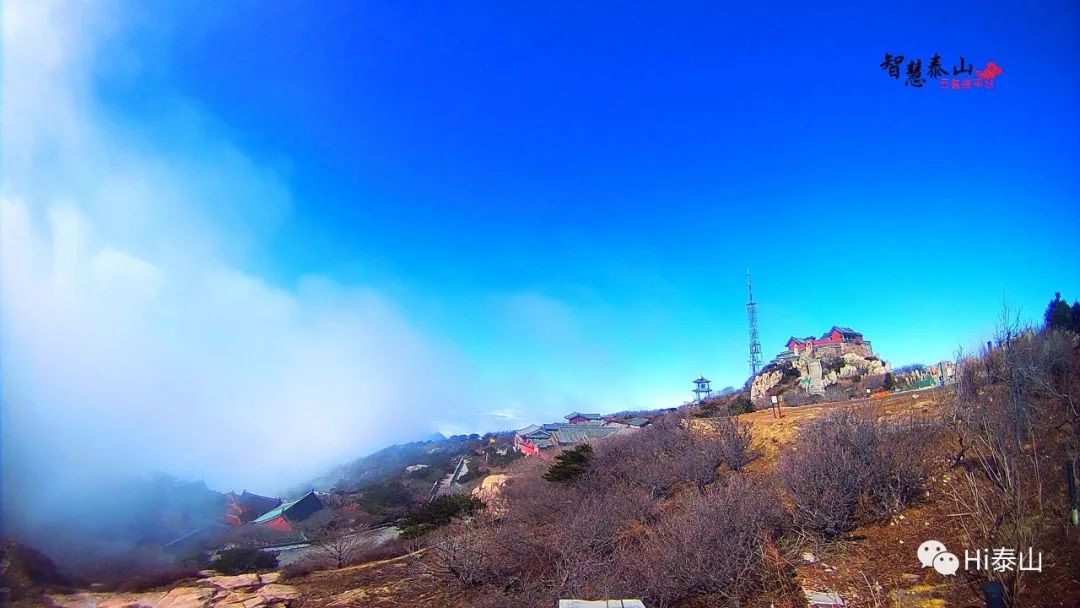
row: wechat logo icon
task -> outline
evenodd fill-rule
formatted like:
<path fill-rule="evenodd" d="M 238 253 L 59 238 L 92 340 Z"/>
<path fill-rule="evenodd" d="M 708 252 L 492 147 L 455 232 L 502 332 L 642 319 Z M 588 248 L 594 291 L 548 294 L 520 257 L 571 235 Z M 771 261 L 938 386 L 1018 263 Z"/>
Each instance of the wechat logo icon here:
<path fill-rule="evenodd" d="M 944 576 L 952 576 L 959 570 L 959 559 L 955 554 L 948 552 L 944 544 L 939 541 L 933 540 L 927 540 L 920 545 L 917 551 L 917 557 L 924 568 L 929 567 L 933 567 L 935 571 Z"/>

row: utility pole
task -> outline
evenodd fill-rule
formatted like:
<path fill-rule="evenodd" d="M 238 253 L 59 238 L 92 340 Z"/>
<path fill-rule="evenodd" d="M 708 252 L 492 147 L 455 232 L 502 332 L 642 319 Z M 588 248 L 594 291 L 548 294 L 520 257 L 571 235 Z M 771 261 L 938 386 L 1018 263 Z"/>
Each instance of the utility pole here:
<path fill-rule="evenodd" d="M 750 268 L 747 272 L 748 301 L 746 306 L 749 326 L 750 344 L 749 343 L 750 356 L 749 360 L 751 371 L 751 377 L 756 376 L 762 365 L 761 349 L 758 332 L 757 315 L 756 303 L 754 302 L 752 294 L 752 285 Z"/>

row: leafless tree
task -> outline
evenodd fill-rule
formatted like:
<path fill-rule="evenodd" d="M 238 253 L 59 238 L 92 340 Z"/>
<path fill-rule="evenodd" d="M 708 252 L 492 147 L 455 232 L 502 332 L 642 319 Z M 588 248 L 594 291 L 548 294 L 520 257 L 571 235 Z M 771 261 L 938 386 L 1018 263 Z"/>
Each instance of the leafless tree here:
<path fill-rule="evenodd" d="M 365 524 L 355 525 L 347 514 L 331 509 L 326 509 L 304 521 L 300 528 L 303 534 L 309 541 L 313 549 L 312 554 L 315 559 L 322 560 L 328 567 L 341 568 L 352 564 L 362 551 L 371 544 L 366 535 L 370 528 Z"/>

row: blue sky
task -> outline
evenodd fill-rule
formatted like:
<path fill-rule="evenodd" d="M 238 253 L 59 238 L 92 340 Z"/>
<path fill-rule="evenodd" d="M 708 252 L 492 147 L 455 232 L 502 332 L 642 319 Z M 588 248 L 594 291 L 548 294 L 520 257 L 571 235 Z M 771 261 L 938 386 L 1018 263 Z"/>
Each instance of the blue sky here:
<path fill-rule="evenodd" d="M 235 3 L 222 15 L 178 15 L 150 79 L 107 86 L 109 97 L 124 111 L 152 112 L 157 94 L 190 98 L 224 124 L 246 151 L 265 162 L 287 164 L 293 212 L 266 246 L 266 272 L 284 285 L 313 270 L 392 289 L 421 323 L 449 337 L 486 366 L 522 356 L 511 327 L 488 331 L 484 297 L 497 292 L 529 292 L 552 298 L 572 310 L 586 342 L 615 349 L 635 370 L 671 372 L 654 380 L 676 384 L 699 369 L 730 385 L 745 379 L 744 269 L 755 267 L 765 352 L 778 351 L 787 335 L 821 332 L 833 323 L 857 326 L 897 361 L 934 360 L 986 332 L 1003 297 L 1035 314 L 1055 290 L 1080 291 L 1078 185 L 1080 12 L 1075 3 L 893 3 L 888 9 L 857 1 L 826 8 L 769 2 L 750 7 L 719 3 L 627 7 L 622 3 L 479 3 L 411 5 L 367 1 L 310 6 L 304 3 Z M 935 80 L 915 91 L 878 68 L 885 52 L 924 60 L 940 52 L 946 65 L 995 61 L 1005 70 L 994 90 L 942 91 Z"/>
<path fill-rule="evenodd" d="M 168 269 L 141 302 L 138 315 L 155 315 L 153 346 L 187 362 L 222 350 L 217 338 L 252 348 L 169 381 L 219 395 L 218 377 L 242 378 L 227 391 L 254 402 L 247 387 L 288 371 L 299 385 L 331 386 L 324 399 L 366 411 L 398 408 L 403 395 L 431 401 L 452 393 L 448 406 L 416 410 L 413 418 L 442 431 L 483 430 L 547 419 L 565 410 L 675 405 L 690 396 L 690 379 L 703 372 L 722 387 L 746 380 L 745 271 L 752 266 L 765 357 L 780 351 L 789 335 L 819 334 L 834 324 L 854 326 L 895 364 L 943 359 L 989 335 L 1003 298 L 1034 320 L 1056 290 L 1080 298 L 1080 176 L 1080 75 L 1080 7 L 1063 0 L 1034 3 L 787 3 L 553 3 L 232 2 L 209 6 L 109 2 L 71 17 L 55 6 L 36 22 L 61 47 L 5 44 L 6 59 L 42 60 L 42 77 L 6 69 L 6 108 L 55 117 L 5 133 L 6 150 L 25 137 L 34 153 L 7 154 L 4 194 L 43 218 L 59 203 L 92 226 L 97 248 L 125 253 L 124 281 Z M 994 90 L 940 90 L 936 79 L 917 90 L 879 69 L 884 53 L 944 62 L 1002 66 Z M 234 295 L 209 305 L 191 286 L 208 276 L 196 267 L 225 269 L 270 316 L 247 315 Z M 259 353 L 283 347 L 284 335 L 328 357 L 314 377 L 294 374 L 295 364 L 260 365 Z M 337 374 L 364 373 L 386 351 L 396 381 L 359 399 Z M 26 219 L 29 242 L 57 243 L 40 219 Z M 141 296 L 114 289 L 102 309 L 119 310 Z M 38 371 L 82 365 L 49 352 Z M 94 137 L 52 131 L 84 122 Z M 365 445 L 401 438 L 404 429 L 371 436 Z M 5 28 L 23 27 L 13 7 L 5 11 Z M 333 338 L 339 322 L 362 338 Z M 316 340 L 304 332 L 322 322 L 329 328 Z M 342 443 L 326 460 L 356 448 Z"/>

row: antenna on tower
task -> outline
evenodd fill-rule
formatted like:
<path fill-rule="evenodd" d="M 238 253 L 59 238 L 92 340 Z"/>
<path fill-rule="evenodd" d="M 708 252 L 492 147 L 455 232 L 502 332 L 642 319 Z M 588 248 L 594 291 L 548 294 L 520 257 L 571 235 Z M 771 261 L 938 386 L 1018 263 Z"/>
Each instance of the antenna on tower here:
<path fill-rule="evenodd" d="M 751 377 L 755 376 L 762 365 L 761 348 L 758 333 L 756 304 L 753 299 L 752 292 L 751 270 L 748 267 L 747 274 L 748 302 L 746 306 L 748 318 L 750 342 L 749 346 L 750 354 L 749 360 L 751 371 Z"/>

